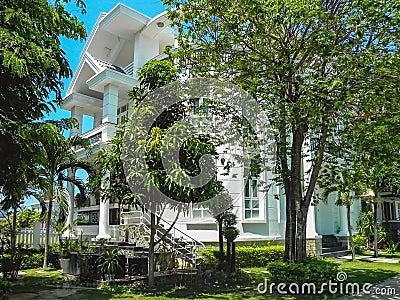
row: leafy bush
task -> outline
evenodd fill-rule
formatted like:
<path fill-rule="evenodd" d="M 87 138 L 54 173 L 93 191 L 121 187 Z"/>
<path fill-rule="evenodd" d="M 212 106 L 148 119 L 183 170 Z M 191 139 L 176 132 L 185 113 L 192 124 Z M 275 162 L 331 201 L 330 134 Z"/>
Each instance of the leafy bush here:
<path fill-rule="evenodd" d="M 0 279 L 0 300 L 4 300 L 8 299 L 8 295 L 10 292 L 13 286 L 13 285 L 10 281 L 2 279 Z"/>
<path fill-rule="evenodd" d="M 387 253 L 392 254 L 394 254 L 397 250 L 400 244 L 400 242 L 395 243 L 391 242 L 386 249 Z"/>
<path fill-rule="evenodd" d="M 38 268 L 42 267 L 44 258 L 44 254 L 42 253 L 28 253 L 24 255 L 21 264 L 21 269 L 29 269 Z"/>
<path fill-rule="evenodd" d="M 270 262 L 283 260 L 284 252 L 284 246 L 261 246 L 257 247 L 249 246 L 242 246 L 236 248 L 236 262 L 238 266 L 243 267 L 254 267 L 265 266 L 269 264 Z M 201 255 L 204 261 L 208 263 L 215 264 L 219 263 L 218 262 L 219 249 L 215 248 L 207 248 L 202 251 Z"/>
<path fill-rule="evenodd" d="M 314 283 L 318 289 L 321 285 L 321 284 L 336 280 L 336 276 L 338 272 L 338 264 L 333 262 L 312 257 L 307 257 L 303 263 L 284 262 L 280 261 L 272 262 L 267 267 L 271 275 L 271 281 L 277 284 L 282 283 L 288 284 L 295 283 L 299 285 L 306 283 Z"/>
<path fill-rule="evenodd" d="M 353 239 L 355 251 L 358 254 L 362 254 L 364 249 L 366 249 L 368 242 L 368 238 L 362 235 L 358 234 L 353 237 Z"/>

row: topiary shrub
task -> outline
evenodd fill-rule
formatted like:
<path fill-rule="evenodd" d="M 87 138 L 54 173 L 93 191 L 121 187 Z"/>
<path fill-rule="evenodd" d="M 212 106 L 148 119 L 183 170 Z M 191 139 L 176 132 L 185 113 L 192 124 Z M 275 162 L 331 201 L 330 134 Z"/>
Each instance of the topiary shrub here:
<path fill-rule="evenodd" d="M 255 247 L 251 246 L 241 246 L 236 248 L 236 264 L 240 267 L 256 267 L 265 266 L 274 261 L 282 261 L 284 254 L 284 246 L 259 246 Z M 203 260 L 207 263 L 214 264 L 218 264 L 218 258 L 219 252 L 218 248 L 207 248 L 202 251 L 201 256 Z"/>
<path fill-rule="evenodd" d="M 289 284 L 294 283 L 301 285 L 304 283 L 314 283 L 318 289 L 323 283 L 328 283 L 330 279 L 332 282 L 336 280 L 336 276 L 338 272 L 338 264 L 333 262 L 313 257 L 307 257 L 303 263 L 285 262 L 281 261 L 271 262 L 267 267 L 271 277 L 271 282 L 277 284 L 282 283 Z"/>

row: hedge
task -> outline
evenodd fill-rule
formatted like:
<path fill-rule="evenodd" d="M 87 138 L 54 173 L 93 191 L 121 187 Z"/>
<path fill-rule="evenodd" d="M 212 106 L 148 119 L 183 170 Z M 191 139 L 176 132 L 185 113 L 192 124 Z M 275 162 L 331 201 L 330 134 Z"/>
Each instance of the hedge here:
<path fill-rule="evenodd" d="M 236 262 L 237 266 L 242 267 L 256 267 L 265 266 L 274 261 L 282 261 L 284 256 L 284 246 L 241 246 L 236 248 Z M 218 261 L 217 258 L 219 252 L 218 248 L 206 248 L 201 252 L 201 256 L 205 262 L 213 264 L 217 264 Z"/>
<path fill-rule="evenodd" d="M 299 285 L 306 283 L 314 283 L 318 289 L 324 283 L 328 283 L 330 279 L 332 282 L 336 281 L 339 265 L 333 262 L 313 257 L 306 257 L 302 263 L 287 262 L 279 261 L 273 262 L 268 265 L 267 268 L 271 275 L 271 282 L 288 284 L 295 283 Z"/>

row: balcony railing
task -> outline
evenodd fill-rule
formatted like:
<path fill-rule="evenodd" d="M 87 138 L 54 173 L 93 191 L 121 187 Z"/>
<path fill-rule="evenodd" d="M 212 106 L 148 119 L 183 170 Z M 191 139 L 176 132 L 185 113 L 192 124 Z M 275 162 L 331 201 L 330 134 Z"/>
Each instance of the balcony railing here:
<path fill-rule="evenodd" d="M 83 139 L 84 138 L 88 139 L 91 146 L 101 143 L 104 143 L 111 139 L 115 134 L 115 125 L 111 123 L 104 123 L 102 124 L 101 124 L 97 127 L 81 135 Z M 81 145 L 74 150 L 78 150 L 82 148 Z"/>
<path fill-rule="evenodd" d="M 133 76 L 135 75 L 134 66 L 134 62 L 133 62 L 129 64 L 123 68 L 123 69 L 127 75 Z"/>

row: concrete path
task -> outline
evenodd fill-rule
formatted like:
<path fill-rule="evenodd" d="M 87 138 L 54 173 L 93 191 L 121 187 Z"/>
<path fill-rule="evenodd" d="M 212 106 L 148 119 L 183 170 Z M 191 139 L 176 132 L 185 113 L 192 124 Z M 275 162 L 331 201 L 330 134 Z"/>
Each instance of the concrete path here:
<path fill-rule="evenodd" d="M 360 294 L 356 295 L 351 295 L 345 296 L 338 298 L 341 300 L 362 299 L 371 300 L 400 300 L 400 274 L 390 278 L 367 289 L 371 293 L 365 293 L 361 292 Z"/>

